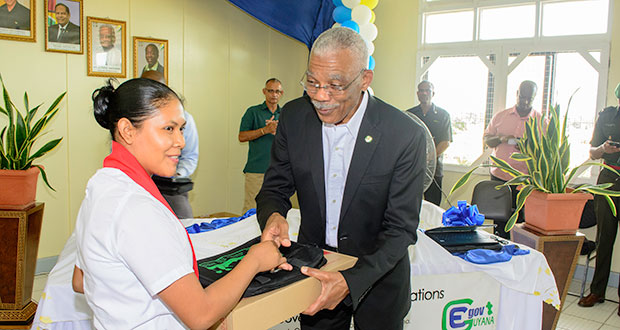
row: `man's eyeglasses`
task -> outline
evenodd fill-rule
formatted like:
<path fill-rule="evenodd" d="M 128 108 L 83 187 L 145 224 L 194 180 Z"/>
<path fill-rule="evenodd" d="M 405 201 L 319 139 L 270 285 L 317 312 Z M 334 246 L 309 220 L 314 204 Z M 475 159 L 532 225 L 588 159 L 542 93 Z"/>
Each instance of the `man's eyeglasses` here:
<path fill-rule="evenodd" d="M 352 81 L 345 85 L 333 84 L 329 84 L 322 86 L 315 82 L 311 80 L 307 73 L 301 78 L 300 83 L 308 94 L 315 94 L 321 89 L 325 89 L 325 92 L 331 95 L 342 95 L 361 75 L 366 70 L 362 69 Z"/>

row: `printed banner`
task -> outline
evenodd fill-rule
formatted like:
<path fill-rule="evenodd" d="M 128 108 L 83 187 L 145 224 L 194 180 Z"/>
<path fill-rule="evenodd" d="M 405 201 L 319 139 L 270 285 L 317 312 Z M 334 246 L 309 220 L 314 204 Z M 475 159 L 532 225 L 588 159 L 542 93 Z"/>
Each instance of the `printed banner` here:
<path fill-rule="evenodd" d="M 485 273 L 479 272 L 454 274 L 417 276 L 412 278 L 411 309 L 405 321 L 405 330 L 422 329 L 463 330 L 492 330 L 496 329 L 499 301 L 500 283 Z"/>

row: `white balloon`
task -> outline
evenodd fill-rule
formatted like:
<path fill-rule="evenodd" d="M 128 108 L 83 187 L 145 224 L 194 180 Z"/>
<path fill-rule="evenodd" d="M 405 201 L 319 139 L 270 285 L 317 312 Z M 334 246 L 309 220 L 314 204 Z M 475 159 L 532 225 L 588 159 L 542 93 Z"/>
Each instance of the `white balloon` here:
<path fill-rule="evenodd" d="M 372 17 L 372 13 L 370 9 L 366 6 L 364 5 L 356 5 L 352 10 L 351 14 L 352 20 L 359 24 L 361 27 L 361 25 L 369 23 Z"/>
<path fill-rule="evenodd" d="M 378 32 L 377 28 L 373 23 L 370 23 L 366 24 L 360 25 L 360 35 L 365 39 L 369 41 L 373 41 L 376 39 Z"/>
<path fill-rule="evenodd" d="M 368 50 L 368 54 L 369 56 L 373 54 L 375 49 L 375 47 L 373 43 L 365 39 L 364 39 L 366 43 Z"/>
<path fill-rule="evenodd" d="M 342 0 L 343 5 L 347 7 L 352 9 L 353 8 L 358 5 L 359 5 L 361 0 Z"/>

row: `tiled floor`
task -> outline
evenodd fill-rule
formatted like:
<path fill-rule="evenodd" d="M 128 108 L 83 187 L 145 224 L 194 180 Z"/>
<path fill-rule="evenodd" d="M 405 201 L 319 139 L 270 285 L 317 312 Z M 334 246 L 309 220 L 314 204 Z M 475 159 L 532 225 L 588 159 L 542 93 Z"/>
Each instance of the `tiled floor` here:
<path fill-rule="evenodd" d="M 556 330 L 620 330 L 620 316 L 617 315 L 618 305 L 618 301 L 617 289 L 609 287 L 607 291 L 606 297 L 617 301 L 608 300 L 604 303 L 596 305 L 590 308 L 584 308 L 577 305 L 578 295 L 574 295 L 568 294 L 563 305 L 559 321 Z M 40 298 L 47 279 L 47 275 L 41 275 L 35 277 L 33 294 L 32 298 L 37 302 Z M 568 292 L 580 292 L 581 283 L 578 281 L 573 281 Z"/>
<path fill-rule="evenodd" d="M 618 305 L 617 300 L 618 300 L 617 288 L 613 288 L 609 287 L 606 294 L 607 297 L 616 301 L 608 300 L 602 304 L 598 304 L 590 308 L 585 308 L 578 306 L 577 301 L 579 300 L 578 293 L 581 287 L 581 282 L 577 281 L 573 281 L 569 293 L 574 291 L 577 295 L 568 294 L 563 305 L 559 320 L 556 329 L 561 330 L 609 330 L 620 329 L 620 316 L 617 315 Z M 588 294 L 588 289 L 585 293 Z"/>

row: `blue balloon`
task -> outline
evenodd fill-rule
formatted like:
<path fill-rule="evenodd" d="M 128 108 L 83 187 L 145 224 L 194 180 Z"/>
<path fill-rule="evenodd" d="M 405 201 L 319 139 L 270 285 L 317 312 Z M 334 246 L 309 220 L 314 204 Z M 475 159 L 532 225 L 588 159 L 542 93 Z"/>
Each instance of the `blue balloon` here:
<path fill-rule="evenodd" d="M 343 4 L 341 0 L 333 0 L 333 4 L 337 7 L 339 6 L 343 6 Z"/>
<path fill-rule="evenodd" d="M 341 23 L 351 20 L 351 14 L 352 10 L 348 8 L 343 6 L 339 6 L 334 9 L 333 14 L 334 21 Z"/>
<path fill-rule="evenodd" d="M 374 56 L 370 56 L 369 58 L 368 69 L 370 70 L 374 70 L 375 66 L 375 61 L 373 57 Z"/>
<path fill-rule="evenodd" d="M 355 22 L 351 20 L 348 20 L 341 23 L 342 28 L 343 27 L 346 27 L 351 29 L 358 33 L 359 33 L 359 25 Z"/>

